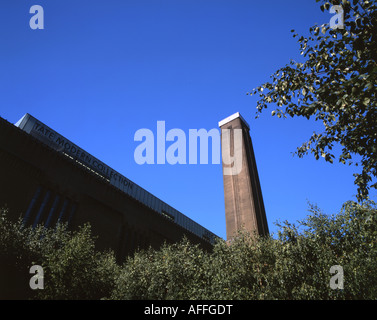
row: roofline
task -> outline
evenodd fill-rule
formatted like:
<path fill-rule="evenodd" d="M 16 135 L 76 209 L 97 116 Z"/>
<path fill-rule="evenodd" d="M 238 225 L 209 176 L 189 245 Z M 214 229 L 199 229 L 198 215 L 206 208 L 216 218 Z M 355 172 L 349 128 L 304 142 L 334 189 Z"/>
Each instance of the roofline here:
<path fill-rule="evenodd" d="M 239 112 L 237 112 L 232 115 L 222 120 L 218 123 L 219 127 L 223 127 L 222 126 L 237 118 L 240 118 L 243 123 L 250 129 L 250 127 L 246 120 L 243 118 Z"/>

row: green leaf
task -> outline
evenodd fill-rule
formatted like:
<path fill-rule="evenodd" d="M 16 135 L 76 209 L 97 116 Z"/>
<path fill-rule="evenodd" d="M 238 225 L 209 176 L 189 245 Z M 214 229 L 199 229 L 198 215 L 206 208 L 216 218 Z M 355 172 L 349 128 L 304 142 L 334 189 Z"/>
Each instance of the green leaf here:
<path fill-rule="evenodd" d="M 370 98 L 366 97 L 365 99 L 364 97 L 363 104 L 366 106 L 368 106 L 370 102 Z"/>
<path fill-rule="evenodd" d="M 261 97 L 261 101 L 257 103 L 259 112 L 269 104 L 286 105 L 285 115 L 298 116 L 309 118 L 315 115 L 315 120 L 325 124 L 321 139 L 315 137 L 309 138 L 310 144 L 296 154 L 301 156 L 309 150 L 315 150 L 319 146 L 324 150 L 333 148 L 333 144 L 340 143 L 343 153 L 348 152 L 360 157 L 364 160 L 351 164 L 363 169 L 363 178 L 356 178 L 355 183 L 358 188 L 358 200 L 363 199 L 368 193 L 368 187 L 372 178 L 377 178 L 377 173 L 375 169 L 377 165 L 376 152 L 373 148 L 376 144 L 376 130 L 374 118 L 375 112 L 375 96 L 377 65 L 373 62 L 377 60 L 375 27 L 377 23 L 375 15 L 377 8 L 376 1 L 354 1 L 352 9 L 349 1 L 343 1 L 345 29 L 331 30 L 327 24 L 310 26 L 309 31 L 311 36 L 293 35 L 299 37 L 300 46 L 298 51 L 302 56 L 300 63 L 291 60 L 290 64 L 276 71 L 282 76 L 275 76 L 271 82 L 264 84 L 269 90 L 268 96 L 272 98 L 267 100 L 265 96 Z M 330 5 L 339 5 L 339 1 L 324 1 L 319 5 L 322 11 L 329 9 Z M 334 157 L 325 157 L 326 161 L 332 162 Z M 272 112 L 282 118 L 280 111 Z"/>

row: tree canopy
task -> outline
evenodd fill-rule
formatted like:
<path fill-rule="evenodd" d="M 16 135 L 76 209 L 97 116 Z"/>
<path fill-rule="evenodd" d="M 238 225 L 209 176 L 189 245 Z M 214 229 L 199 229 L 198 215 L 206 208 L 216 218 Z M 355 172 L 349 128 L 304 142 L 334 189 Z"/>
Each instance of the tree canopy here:
<path fill-rule="evenodd" d="M 113 252 L 102 252 L 95 249 L 95 240 L 87 224 L 76 231 L 69 231 L 62 225 L 55 229 L 23 227 L 22 221 L 11 222 L 4 210 L 0 210 L 0 298 L 62 299 L 161 300 L 203 300 L 306 299 L 377 299 L 377 213 L 376 204 L 371 202 L 357 203 L 348 201 L 337 215 L 327 215 L 314 205 L 309 206 L 310 214 L 302 221 L 295 223 L 286 222 L 278 224 L 279 230 L 275 237 L 259 237 L 242 232 L 230 244 L 222 240 L 218 241 L 210 253 L 184 239 L 179 243 L 163 245 L 159 250 L 150 249 L 136 252 L 122 263 L 117 264 Z M 36 264 L 42 266 L 44 271 L 44 289 L 31 290 L 29 286 L 29 268 Z M 330 272 L 334 266 L 341 266 L 344 276 L 342 288 L 331 288 L 331 278 L 338 275 Z M 17 287 L 22 291 L 14 291 Z"/>
<path fill-rule="evenodd" d="M 377 177 L 377 104 L 376 100 L 377 82 L 377 5 L 375 0 L 335 0 L 331 1 L 317 0 L 322 11 L 328 10 L 337 5 L 337 13 L 344 18 L 334 25 L 327 23 L 310 27 L 308 36 L 299 35 L 292 29 L 293 37 L 298 37 L 303 63 L 294 60 L 271 75 L 272 80 L 257 87 L 247 94 L 259 95 L 257 106 L 257 117 L 270 104 L 275 105 L 276 109 L 272 111 L 272 115 L 282 118 L 299 116 L 323 122 L 324 130 L 320 133 L 314 132 L 311 137 L 296 150 L 296 154 L 301 157 L 311 152 L 317 160 L 321 157 L 332 164 L 336 157 L 339 162 L 360 167 L 362 172 L 355 173 L 355 183 L 358 187 L 358 201 L 368 198 L 370 188 L 377 189 L 377 184 L 372 180 Z M 334 145 L 341 145 L 341 155 L 336 156 L 333 151 Z"/>

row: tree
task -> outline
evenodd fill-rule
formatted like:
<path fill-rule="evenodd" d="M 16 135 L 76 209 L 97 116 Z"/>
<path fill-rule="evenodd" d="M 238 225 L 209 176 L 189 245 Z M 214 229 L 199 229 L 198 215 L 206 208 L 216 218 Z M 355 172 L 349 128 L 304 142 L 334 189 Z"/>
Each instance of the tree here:
<path fill-rule="evenodd" d="M 59 246 L 55 246 L 54 250 L 49 250 L 45 252 L 40 262 L 44 269 L 45 277 L 45 286 L 44 290 L 38 290 L 38 298 L 41 299 L 67 300 L 100 299 L 110 294 L 115 284 L 115 280 L 118 275 L 119 267 L 117 266 L 114 253 L 110 251 L 106 252 L 100 252 L 95 249 L 95 237 L 92 236 L 90 224 L 86 224 L 73 232 L 69 232 L 64 228 L 60 230 L 59 240 L 65 239 Z M 51 238 L 44 242 L 51 243 Z"/>
<path fill-rule="evenodd" d="M 342 152 L 338 157 L 339 162 L 361 167 L 361 173 L 355 173 L 355 183 L 358 187 L 358 200 L 367 199 L 370 188 L 377 189 L 377 183 L 373 183 L 373 178 L 377 177 L 377 104 L 376 100 L 377 82 L 377 5 L 375 0 L 336 0 L 327 1 L 315 0 L 321 3 L 320 7 L 321 11 L 329 10 L 332 6 L 338 5 L 338 14 L 343 16 L 344 25 L 330 26 L 330 23 L 312 26 L 309 30 L 310 34 L 307 38 L 294 33 L 293 37 L 298 37 L 300 52 L 305 61 L 300 63 L 293 60 L 284 67 L 278 70 L 271 76 L 272 80 L 259 86 L 251 91 L 251 95 L 258 94 L 260 99 L 257 103 L 257 117 L 268 104 L 277 104 L 277 109 L 272 111 L 272 115 L 281 118 L 300 116 L 323 122 L 324 130 L 321 134 L 314 132 L 307 142 L 298 147 L 295 153 L 301 157 L 311 152 L 317 160 L 321 157 L 332 164 L 335 157 L 332 147 L 340 144 Z"/>
<path fill-rule="evenodd" d="M 375 271 L 377 267 L 377 213 L 376 204 L 372 202 L 365 202 L 361 205 L 354 202 L 346 202 L 339 214 L 327 215 L 314 205 L 310 205 L 309 210 L 311 214 L 305 219 L 295 224 L 285 222 L 279 225 L 279 231 L 276 237 L 257 237 L 242 231 L 230 244 L 220 239 L 215 245 L 212 252 L 206 252 L 185 240 L 177 244 L 165 245 L 159 250 L 149 250 L 137 252 L 134 256 L 127 259 L 117 280 L 111 299 L 145 299 L 149 300 L 172 299 L 226 300 L 231 299 L 253 300 L 258 299 L 302 299 L 306 300 L 331 299 L 377 299 L 377 275 Z M 344 270 L 344 289 L 331 288 L 330 281 L 333 276 L 330 271 L 333 266 L 341 266 Z"/>
<path fill-rule="evenodd" d="M 143 300 L 178 300 L 199 299 L 205 295 L 205 291 L 210 285 L 205 266 L 210 255 L 198 246 L 191 243 L 185 236 L 181 242 L 173 244 L 164 244 L 158 251 L 151 248 L 147 250 L 137 251 L 134 255 L 129 257 L 123 265 L 115 286 L 110 299 Z"/>
<path fill-rule="evenodd" d="M 121 265 L 116 264 L 114 254 L 95 250 L 93 237 L 87 224 L 76 231 L 67 231 L 62 225 L 52 229 L 24 227 L 22 221 L 14 222 L 8 219 L 5 211 L 0 209 L 0 297 L 8 299 L 32 298 L 37 299 L 147 299 L 151 300 L 172 299 L 226 300 L 231 299 L 370 299 L 375 300 L 377 295 L 377 206 L 373 201 L 361 203 L 349 202 L 345 203 L 340 213 L 333 215 L 326 215 L 314 205 L 310 205 L 308 218 L 296 224 L 285 222 L 279 225 L 279 231 L 275 237 L 258 237 L 242 231 L 230 244 L 220 239 L 215 245 L 212 251 L 208 252 L 184 239 L 179 243 L 163 245 L 159 250 L 150 249 L 136 252 Z M 44 268 L 44 289 L 34 291 L 29 288 L 29 267 L 36 264 Z M 344 271 L 344 288 L 334 288 L 330 286 L 332 266 L 341 266 Z M 11 291 L 17 283 L 20 290 L 26 290 L 26 295 Z M 10 279 L 2 285 L 1 281 Z"/>
<path fill-rule="evenodd" d="M 0 208 L 0 299 L 71 299 L 99 299 L 110 295 L 115 285 L 115 280 L 118 276 L 119 267 L 116 263 L 114 252 L 100 252 L 95 249 L 95 238 L 91 233 L 90 224 L 85 225 L 74 231 L 69 231 L 66 224 L 60 224 L 53 228 L 45 228 L 42 224 L 36 227 L 24 226 L 22 220 L 13 221 L 8 218 L 8 209 Z M 29 270 L 32 265 L 38 265 L 42 267 L 44 272 L 44 290 L 32 290 L 29 286 L 29 280 L 31 276 Z"/>

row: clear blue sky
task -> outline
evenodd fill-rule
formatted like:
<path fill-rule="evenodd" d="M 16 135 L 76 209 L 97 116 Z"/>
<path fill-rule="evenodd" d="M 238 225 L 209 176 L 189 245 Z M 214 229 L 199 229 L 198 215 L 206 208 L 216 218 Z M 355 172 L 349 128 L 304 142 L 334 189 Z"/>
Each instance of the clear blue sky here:
<path fill-rule="evenodd" d="M 311 156 L 301 159 L 292 156 L 292 152 L 316 130 L 320 132 L 321 126 L 311 121 L 297 118 L 284 120 L 270 116 L 272 108 L 254 120 L 257 97 L 246 96 L 247 92 L 266 81 L 274 71 L 288 63 L 290 59 L 299 59 L 299 45 L 289 30 L 294 29 L 306 35 L 310 26 L 329 22 L 330 13 L 321 11 L 315 0 L 273 0 L 269 1 L 235 0 L 75 0 L 2 0 L 1 5 L 2 17 L 0 21 L 0 116 L 14 123 L 26 113 L 31 114 L 139 185 L 221 237 L 226 238 L 222 170 L 221 165 L 137 165 L 134 159 L 134 151 L 139 142 L 134 142 L 134 134 L 138 129 L 147 128 L 156 133 L 156 121 L 166 120 L 166 129 L 180 128 L 188 134 L 189 129 L 216 129 L 219 121 L 236 112 L 240 112 L 250 125 L 270 231 L 275 232 L 274 222 L 279 219 L 293 222 L 307 216 L 307 200 L 316 203 L 327 213 L 336 213 L 345 201 L 355 199 L 356 189 L 353 176 L 354 168 L 338 164 L 331 165 L 323 160 L 316 161 Z M 30 30 L 30 8 L 34 4 L 41 5 L 45 12 L 45 30 Z"/>

